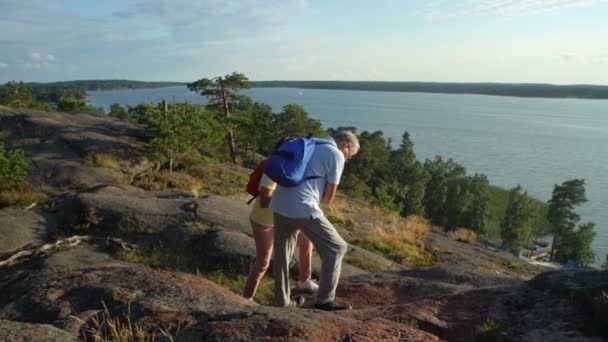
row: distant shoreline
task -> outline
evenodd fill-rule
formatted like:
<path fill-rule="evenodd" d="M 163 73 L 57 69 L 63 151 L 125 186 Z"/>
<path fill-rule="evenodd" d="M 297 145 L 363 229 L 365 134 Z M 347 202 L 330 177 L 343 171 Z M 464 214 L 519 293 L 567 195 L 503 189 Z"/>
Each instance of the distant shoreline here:
<path fill-rule="evenodd" d="M 188 83 L 182 82 L 151 82 L 128 80 L 76 80 L 74 81 L 68 81 L 44 83 L 28 82 L 27 84 L 34 87 L 67 87 L 80 88 L 86 91 L 103 91 L 122 90 L 145 89 L 150 89 L 166 87 L 186 85 Z"/>
<path fill-rule="evenodd" d="M 452 94 L 469 94 L 537 98 L 565 98 L 588 99 L 608 99 L 608 86 L 588 85 L 519 84 L 497 83 L 451 83 L 429 82 L 384 82 L 362 81 L 252 81 L 252 87 L 267 88 L 273 88 L 277 87 L 286 88 L 313 89 L 339 90 L 379 91 L 402 92 L 437 93 Z"/>
<path fill-rule="evenodd" d="M 598 85 L 563 85 L 520 83 L 455 83 L 433 82 L 391 82 L 369 81 L 252 81 L 251 85 L 255 88 L 287 88 L 333 90 L 400 92 L 435 93 L 448 94 L 464 94 L 534 98 L 608 99 L 608 86 Z M 105 91 L 143 89 L 149 89 L 176 86 L 186 86 L 187 82 L 150 82 L 126 80 L 79 80 L 73 81 L 42 83 L 27 83 L 32 86 L 55 87 L 71 87 L 83 89 L 87 91 Z"/>

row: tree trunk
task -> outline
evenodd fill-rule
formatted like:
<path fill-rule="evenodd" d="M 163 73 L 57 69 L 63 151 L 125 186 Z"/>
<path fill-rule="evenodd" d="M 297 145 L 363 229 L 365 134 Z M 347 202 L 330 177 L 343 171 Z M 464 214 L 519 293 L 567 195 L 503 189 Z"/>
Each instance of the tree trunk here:
<path fill-rule="evenodd" d="M 556 236 L 554 232 L 552 245 L 551 249 L 549 262 L 553 262 L 555 249 L 556 243 Z"/>
<path fill-rule="evenodd" d="M 231 127 L 228 131 L 227 138 L 229 146 L 231 159 L 232 159 L 233 163 L 237 164 L 236 154 L 236 150 L 235 146 L 234 135 L 232 130 Z M 226 120 L 230 116 L 227 96 L 224 86 L 223 80 L 220 77 L 220 82 L 222 90 L 222 95 L 223 107 Z"/>

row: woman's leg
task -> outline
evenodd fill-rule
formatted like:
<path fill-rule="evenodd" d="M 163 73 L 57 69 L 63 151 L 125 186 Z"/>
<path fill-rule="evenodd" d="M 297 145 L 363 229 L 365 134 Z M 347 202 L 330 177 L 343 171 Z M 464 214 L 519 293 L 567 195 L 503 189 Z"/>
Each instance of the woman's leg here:
<path fill-rule="evenodd" d="M 274 230 L 272 226 L 267 226 L 261 225 L 251 222 L 253 232 L 256 245 L 256 256 L 255 261 L 251 269 L 243 292 L 243 296 L 252 300 L 261 280 L 268 269 L 272 254 Z"/>
<path fill-rule="evenodd" d="M 298 239 L 297 241 L 299 252 L 299 281 L 303 282 L 311 278 L 311 274 L 312 270 L 311 262 L 313 247 L 312 243 L 301 230 L 298 235 Z"/>

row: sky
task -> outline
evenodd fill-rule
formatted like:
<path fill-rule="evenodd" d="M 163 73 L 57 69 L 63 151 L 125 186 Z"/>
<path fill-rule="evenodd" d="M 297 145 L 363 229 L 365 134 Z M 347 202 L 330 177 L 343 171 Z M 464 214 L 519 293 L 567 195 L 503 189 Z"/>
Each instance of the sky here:
<path fill-rule="evenodd" d="M 42 82 L 88 79 L 119 79 L 190 82 L 202 78 L 242 72 L 252 80 L 339 80 L 538 83 L 608 85 L 608 0 L 320 0 L 103 0 L 0 0 L 0 83 L 15 80 Z"/>

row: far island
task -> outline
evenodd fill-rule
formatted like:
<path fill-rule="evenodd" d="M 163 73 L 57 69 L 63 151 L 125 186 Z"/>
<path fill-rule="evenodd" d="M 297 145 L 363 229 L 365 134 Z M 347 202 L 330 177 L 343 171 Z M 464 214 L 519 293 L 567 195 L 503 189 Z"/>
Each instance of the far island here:
<path fill-rule="evenodd" d="M 253 81 L 252 87 L 275 87 L 309 89 L 354 90 L 369 91 L 413 92 L 430 93 L 468 94 L 525 97 L 562 98 L 603 99 L 608 99 L 608 86 L 594 85 L 561 85 L 526 83 L 455 83 L 433 82 L 394 82 L 372 81 Z"/>

